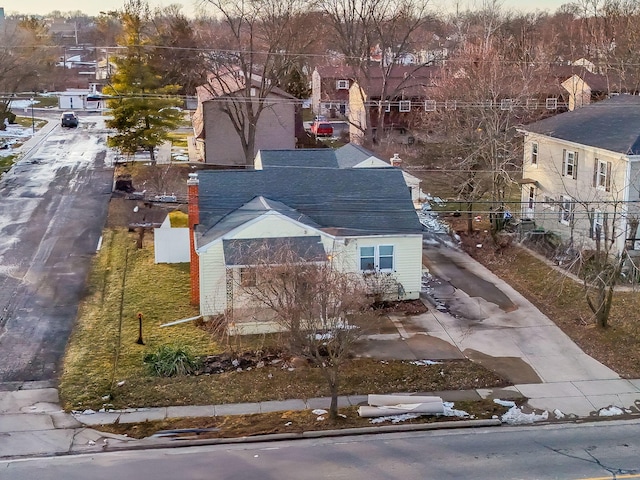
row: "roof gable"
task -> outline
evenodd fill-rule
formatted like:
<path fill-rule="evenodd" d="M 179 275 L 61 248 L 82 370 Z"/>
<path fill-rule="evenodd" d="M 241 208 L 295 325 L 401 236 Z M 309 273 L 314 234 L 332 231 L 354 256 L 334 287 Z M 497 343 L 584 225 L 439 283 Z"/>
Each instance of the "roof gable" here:
<path fill-rule="evenodd" d="M 539 121 L 523 127 L 524 131 L 545 135 L 554 138 L 588 146 L 599 148 L 627 155 L 640 155 L 640 97 L 631 95 L 620 95 Z"/>

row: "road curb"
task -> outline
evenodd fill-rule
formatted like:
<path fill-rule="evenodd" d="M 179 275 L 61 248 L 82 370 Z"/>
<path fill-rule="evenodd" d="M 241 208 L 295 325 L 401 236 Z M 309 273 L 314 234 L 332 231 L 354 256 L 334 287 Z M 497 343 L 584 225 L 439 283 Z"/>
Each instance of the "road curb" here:
<path fill-rule="evenodd" d="M 468 420 L 439 422 L 420 424 L 398 425 L 391 425 L 328 430 L 307 431 L 300 433 L 269 434 L 247 437 L 204 439 L 159 439 L 150 437 L 139 441 L 139 443 L 126 443 L 115 445 L 106 445 L 100 450 L 106 452 L 170 448 L 215 445 L 269 442 L 315 438 L 378 434 L 406 432 L 491 427 L 501 426 L 502 422 L 498 419 L 487 419 L 485 420 Z M 83 453 L 80 449 L 69 453 L 74 454 Z M 96 453 L 93 451 L 85 453 Z"/>

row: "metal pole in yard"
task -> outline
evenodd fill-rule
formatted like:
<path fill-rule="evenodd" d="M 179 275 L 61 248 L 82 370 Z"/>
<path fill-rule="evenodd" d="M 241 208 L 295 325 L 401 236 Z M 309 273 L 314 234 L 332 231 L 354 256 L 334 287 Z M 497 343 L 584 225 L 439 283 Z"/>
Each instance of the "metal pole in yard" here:
<path fill-rule="evenodd" d="M 30 100 L 31 104 L 31 110 L 32 128 L 32 132 L 34 135 L 35 131 L 34 112 L 33 106 L 34 100 L 33 96 Z"/>

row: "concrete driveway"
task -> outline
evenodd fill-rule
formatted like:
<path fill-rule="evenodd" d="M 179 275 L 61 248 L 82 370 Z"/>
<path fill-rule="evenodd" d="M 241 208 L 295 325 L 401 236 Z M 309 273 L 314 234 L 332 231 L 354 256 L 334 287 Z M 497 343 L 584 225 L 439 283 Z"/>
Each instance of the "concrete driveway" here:
<path fill-rule="evenodd" d="M 424 297 L 435 303 L 426 313 L 417 316 L 392 318 L 397 328 L 397 333 L 371 336 L 365 344 L 369 355 L 382 358 L 420 359 L 438 359 L 468 358 L 499 373 L 515 384 L 525 384 L 620 379 L 619 375 L 586 354 L 547 317 L 525 298 L 503 281 L 463 252 L 447 247 L 424 247 L 425 266 L 430 274 L 424 278 Z"/>

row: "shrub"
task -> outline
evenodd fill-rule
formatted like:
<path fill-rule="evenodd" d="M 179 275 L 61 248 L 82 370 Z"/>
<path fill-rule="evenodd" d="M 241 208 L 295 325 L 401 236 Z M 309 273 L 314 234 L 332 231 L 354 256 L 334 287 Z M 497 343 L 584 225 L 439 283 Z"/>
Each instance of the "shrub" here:
<path fill-rule="evenodd" d="M 153 352 L 145 355 L 143 360 L 152 375 L 164 377 L 169 377 L 179 375 L 188 375 L 197 371 L 200 366 L 200 362 L 186 347 L 177 345 L 162 345 Z"/>

